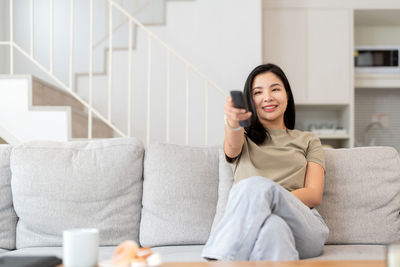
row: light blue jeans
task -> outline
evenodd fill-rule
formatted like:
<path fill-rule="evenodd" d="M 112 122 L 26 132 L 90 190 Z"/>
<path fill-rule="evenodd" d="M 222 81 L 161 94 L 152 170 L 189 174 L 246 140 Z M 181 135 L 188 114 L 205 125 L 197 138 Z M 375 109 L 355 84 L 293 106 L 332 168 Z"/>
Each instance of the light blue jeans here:
<path fill-rule="evenodd" d="M 246 260 L 255 261 L 268 260 L 272 261 L 295 260 L 314 257 L 321 255 L 328 236 L 329 230 L 320 215 L 315 209 L 311 209 L 302 203 L 298 198 L 278 184 L 264 177 L 251 177 L 237 183 L 231 189 L 224 216 L 212 232 L 203 250 L 202 257 L 209 259 L 214 259 L 232 261 L 242 261 Z"/>

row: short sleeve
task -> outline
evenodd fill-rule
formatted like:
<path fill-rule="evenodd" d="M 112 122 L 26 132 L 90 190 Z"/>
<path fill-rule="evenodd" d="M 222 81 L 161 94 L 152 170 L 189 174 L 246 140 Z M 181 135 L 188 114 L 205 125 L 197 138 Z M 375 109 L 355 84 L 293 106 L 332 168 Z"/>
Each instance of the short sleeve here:
<path fill-rule="evenodd" d="M 325 169 L 325 160 L 324 153 L 323 151 L 321 142 L 319 138 L 315 134 L 311 133 L 310 132 L 310 136 L 306 153 L 306 156 L 307 162 L 314 162 L 320 165 Z"/>

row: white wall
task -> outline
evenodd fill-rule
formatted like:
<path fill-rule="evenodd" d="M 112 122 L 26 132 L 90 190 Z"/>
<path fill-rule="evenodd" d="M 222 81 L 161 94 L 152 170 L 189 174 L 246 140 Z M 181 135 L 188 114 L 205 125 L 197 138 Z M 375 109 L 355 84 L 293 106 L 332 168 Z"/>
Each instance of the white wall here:
<path fill-rule="evenodd" d="M 236 0 L 199 0 L 195 1 L 171 1 L 167 6 L 167 27 L 152 27 L 152 31 L 159 36 L 203 71 L 213 80 L 228 92 L 229 90 L 242 89 L 247 75 L 254 67 L 262 62 L 262 39 L 261 18 L 262 10 L 261 1 L 257 0 L 248 1 Z"/>

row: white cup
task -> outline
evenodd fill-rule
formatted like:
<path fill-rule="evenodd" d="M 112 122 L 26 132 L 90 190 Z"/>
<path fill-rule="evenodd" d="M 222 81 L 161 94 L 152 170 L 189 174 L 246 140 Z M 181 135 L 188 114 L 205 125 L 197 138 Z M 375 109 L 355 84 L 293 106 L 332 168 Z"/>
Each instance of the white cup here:
<path fill-rule="evenodd" d="M 400 242 L 394 242 L 396 243 L 391 243 L 386 247 L 387 251 L 386 250 L 387 254 L 386 257 L 387 267 L 395 267 L 400 266 Z"/>
<path fill-rule="evenodd" d="M 98 229 L 72 229 L 63 231 L 63 263 L 64 267 L 93 267 L 97 266 L 98 260 L 99 234 Z"/>

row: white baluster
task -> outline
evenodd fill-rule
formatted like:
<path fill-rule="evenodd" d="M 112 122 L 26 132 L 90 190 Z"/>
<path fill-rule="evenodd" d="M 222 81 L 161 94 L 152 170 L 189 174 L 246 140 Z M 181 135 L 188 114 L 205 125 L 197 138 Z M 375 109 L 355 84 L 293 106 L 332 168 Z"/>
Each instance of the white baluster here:
<path fill-rule="evenodd" d="M 189 67 L 186 63 L 186 132 L 186 136 L 185 141 L 186 139 L 186 145 L 190 144 L 189 143 L 189 77 L 190 73 L 189 71 Z"/>
<path fill-rule="evenodd" d="M 109 1 L 109 51 L 108 70 L 108 121 L 111 122 L 111 112 L 112 106 L 111 108 L 112 90 L 112 52 L 113 28 L 112 30 L 113 24 L 113 17 L 112 13 L 113 3 L 112 1 Z"/>
<path fill-rule="evenodd" d="M 170 141 L 170 80 L 171 80 L 170 76 L 171 74 L 170 73 L 171 55 L 169 50 L 167 50 L 167 63 L 166 70 L 167 68 L 166 91 L 166 142 L 169 143 Z"/>
<path fill-rule="evenodd" d="M 53 26 L 54 17 L 53 10 L 54 12 L 53 3 L 54 5 L 53 0 L 50 0 L 50 9 L 49 7 L 50 13 L 50 52 L 49 50 L 50 56 L 49 69 L 50 73 L 53 73 L 53 55 L 54 39 L 53 32 L 54 24 Z"/>
<path fill-rule="evenodd" d="M 14 27 L 13 20 L 13 0 L 10 0 L 9 8 L 10 12 L 10 49 L 10 75 L 13 75 L 14 73 L 14 57 L 13 50 L 14 46 L 14 42 L 13 25 Z"/>
<path fill-rule="evenodd" d="M 205 80 L 205 145 L 208 145 L 208 82 L 209 81 Z"/>
<path fill-rule="evenodd" d="M 147 127 L 146 134 L 146 142 L 147 146 L 149 145 L 150 141 L 150 107 L 151 87 L 151 68 L 152 50 L 151 52 L 152 44 L 152 39 L 149 33 L 148 38 L 148 60 L 147 79 L 147 112 L 146 129 Z"/>
<path fill-rule="evenodd" d="M 132 22 L 133 21 L 129 20 L 129 43 L 128 50 L 129 48 L 128 57 L 128 105 L 127 124 L 128 122 L 127 128 L 128 136 L 131 136 L 131 123 L 132 103 Z"/>
<path fill-rule="evenodd" d="M 34 57 L 34 0 L 30 0 L 30 48 L 31 56 Z"/>
<path fill-rule="evenodd" d="M 88 123 L 88 139 L 92 139 L 92 119 L 93 99 L 92 95 L 93 89 L 93 0 L 90 0 L 90 16 L 89 21 L 90 19 L 89 26 L 90 31 L 89 36 L 89 67 L 89 98 Z"/>
<path fill-rule="evenodd" d="M 69 89 L 72 90 L 73 90 L 73 67 L 74 47 L 74 0 L 70 0 L 70 20 L 69 39 L 69 43 L 70 41 L 69 48 Z"/>

